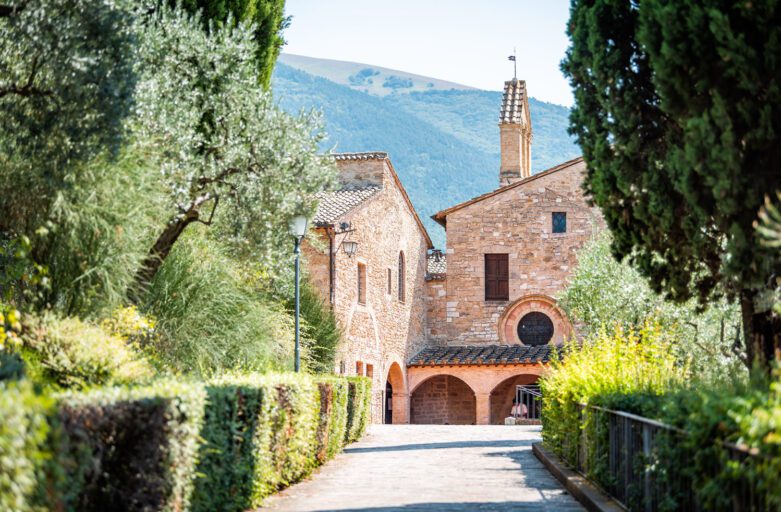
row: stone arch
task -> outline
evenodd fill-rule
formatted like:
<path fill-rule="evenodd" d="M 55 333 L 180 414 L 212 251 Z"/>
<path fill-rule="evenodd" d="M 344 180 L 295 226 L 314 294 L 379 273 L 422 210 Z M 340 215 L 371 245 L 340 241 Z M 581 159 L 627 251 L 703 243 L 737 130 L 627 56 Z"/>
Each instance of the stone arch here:
<path fill-rule="evenodd" d="M 392 361 L 389 366 L 384 383 L 383 394 L 384 398 L 383 403 L 383 423 L 393 423 L 398 424 L 407 422 L 407 410 L 408 406 L 407 397 L 407 386 L 405 376 L 401 366 L 397 361 Z"/>
<path fill-rule="evenodd" d="M 564 313 L 558 306 L 555 299 L 542 294 L 532 294 L 520 298 L 507 307 L 498 324 L 498 333 L 501 344 L 523 344 L 517 334 L 518 324 L 525 315 L 532 312 L 539 312 L 545 314 L 551 321 L 553 325 L 553 333 L 549 344 L 562 344 L 572 336 L 573 331 L 572 326 Z"/>
<path fill-rule="evenodd" d="M 506 417 L 510 415 L 515 395 L 516 386 L 526 384 L 535 384 L 539 377 L 539 375 L 527 373 L 523 373 L 509 377 L 503 380 L 496 385 L 491 392 L 490 397 L 490 424 L 503 424 Z"/>
<path fill-rule="evenodd" d="M 476 398 L 474 390 L 462 379 L 446 373 L 442 373 L 430 377 L 419 383 L 410 393 L 410 423 L 419 424 L 476 424 Z"/>

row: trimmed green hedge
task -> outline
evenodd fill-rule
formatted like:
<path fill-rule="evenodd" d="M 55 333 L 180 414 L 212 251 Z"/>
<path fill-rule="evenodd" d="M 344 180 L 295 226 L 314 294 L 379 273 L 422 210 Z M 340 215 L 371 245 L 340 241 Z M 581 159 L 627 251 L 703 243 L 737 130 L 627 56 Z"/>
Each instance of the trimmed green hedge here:
<path fill-rule="evenodd" d="M 24 512 L 39 510 L 38 504 L 42 502 L 45 487 L 37 484 L 45 480 L 44 469 L 47 453 L 43 448 L 49 432 L 47 417 L 51 405 L 50 400 L 37 396 L 29 382 L 23 381 L 19 383 L 0 384 L 0 510 Z"/>
<path fill-rule="evenodd" d="M 364 378 L 348 379 L 286 374 L 282 375 L 255 375 L 225 378 L 206 383 L 161 383 L 141 388 L 103 388 L 84 393 L 66 393 L 53 398 L 39 396 L 26 381 L 0 387 L 0 510 L 27 512 L 45 510 L 240 511 L 259 506 L 263 498 L 300 479 L 341 450 L 345 443 L 359 438 L 369 421 L 370 381 Z"/>

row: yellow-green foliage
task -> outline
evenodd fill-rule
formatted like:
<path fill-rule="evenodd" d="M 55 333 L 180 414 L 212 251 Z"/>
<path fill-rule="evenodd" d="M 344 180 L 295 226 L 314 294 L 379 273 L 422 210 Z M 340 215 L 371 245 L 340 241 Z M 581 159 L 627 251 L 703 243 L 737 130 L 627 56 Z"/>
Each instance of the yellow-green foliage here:
<path fill-rule="evenodd" d="M 49 432 L 46 416 L 51 401 L 35 395 L 29 382 L 23 381 L 19 383 L 0 384 L 0 510 L 12 512 L 22 512 L 43 511 L 39 501 L 42 488 L 37 483 L 43 479 L 43 467 L 47 454 L 42 448 Z"/>
<path fill-rule="evenodd" d="M 579 404 L 598 405 L 643 414 L 656 404 L 655 399 L 661 395 L 684 385 L 689 377 L 688 366 L 680 364 L 671 351 L 671 342 L 665 339 L 657 325 L 648 325 L 638 330 L 627 330 L 617 325 L 613 331 L 601 330 L 581 343 L 573 342 L 565 347 L 560 358 L 552 362 L 550 371 L 541 378 L 540 383 L 545 399 L 543 405 L 543 440 L 553 449 L 570 461 L 574 461 L 581 418 Z"/>
<path fill-rule="evenodd" d="M 347 423 L 345 431 L 346 435 L 346 442 L 352 442 L 358 440 L 363 434 L 369 422 L 371 410 L 371 380 L 364 377 L 351 377 L 347 379 L 349 383 L 348 404 L 348 412 Z"/>
<path fill-rule="evenodd" d="M 133 343 L 116 334 L 112 334 L 101 327 L 72 317 L 62 318 L 48 315 L 37 319 L 31 318 L 28 332 L 23 336 L 25 357 L 31 362 L 31 370 L 42 372 L 39 376 L 60 386 L 71 388 L 83 388 L 90 385 L 135 383 L 149 379 L 154 375 L 153 369 Z"/>

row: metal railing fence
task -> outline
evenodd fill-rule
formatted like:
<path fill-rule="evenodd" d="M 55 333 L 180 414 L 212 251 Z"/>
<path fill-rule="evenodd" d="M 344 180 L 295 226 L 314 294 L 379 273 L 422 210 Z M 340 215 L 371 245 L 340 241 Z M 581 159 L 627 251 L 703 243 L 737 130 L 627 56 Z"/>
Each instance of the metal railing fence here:
<path fill-rule="evenodd" d="M 723 498 L 718 509 L 737 511 L 768 511 L 765 493 L 753 470 L 754 466 L 761 462 L 761 456 L 751 449 L 728 443 L 721 443 L 711 447 L 699 447 L 695 450 L 683 442 L 686 432 L 672 426 L 641 416 L 596 406 L 580 405 L 580 426 L 577 436 L 577 447 L 565 447 L 565 453 L 574 453 L 576 460 L 572 461 L 579 472 L 587 476 L 628 509 L 649 512 L 668 510 L 703 511 L 712 509 L 712 504 L 707 507 L 698 502 L 694 486 L 696 480 L 718 479 L 728 464 L 732 475 L 717 482 L 723 487 Z M 709 468 L 707 475 L 692 475 L 689 462 L 705 449 L 717 450 L 713 466 Z"/>
<path fill-rule="evenodd" d="M 542 402 L 542 394 L 538 385 L 516 385 L 516 398 L 515 403 L 520 407 L 513 407 L 513 416 L 518 419 L 541 420 Z"/>

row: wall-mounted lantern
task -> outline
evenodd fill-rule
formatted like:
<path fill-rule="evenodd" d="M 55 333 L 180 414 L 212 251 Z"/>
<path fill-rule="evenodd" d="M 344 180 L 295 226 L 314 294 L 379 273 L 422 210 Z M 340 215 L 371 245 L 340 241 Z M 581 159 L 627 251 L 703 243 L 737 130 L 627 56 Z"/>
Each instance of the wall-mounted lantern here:
<path fill-rule="evenodd" d="M 357 242 L 346 240 L 342 242 L 342 246 L 345 254 L 351 257 L 356 253 L 358 244 Z"/>

